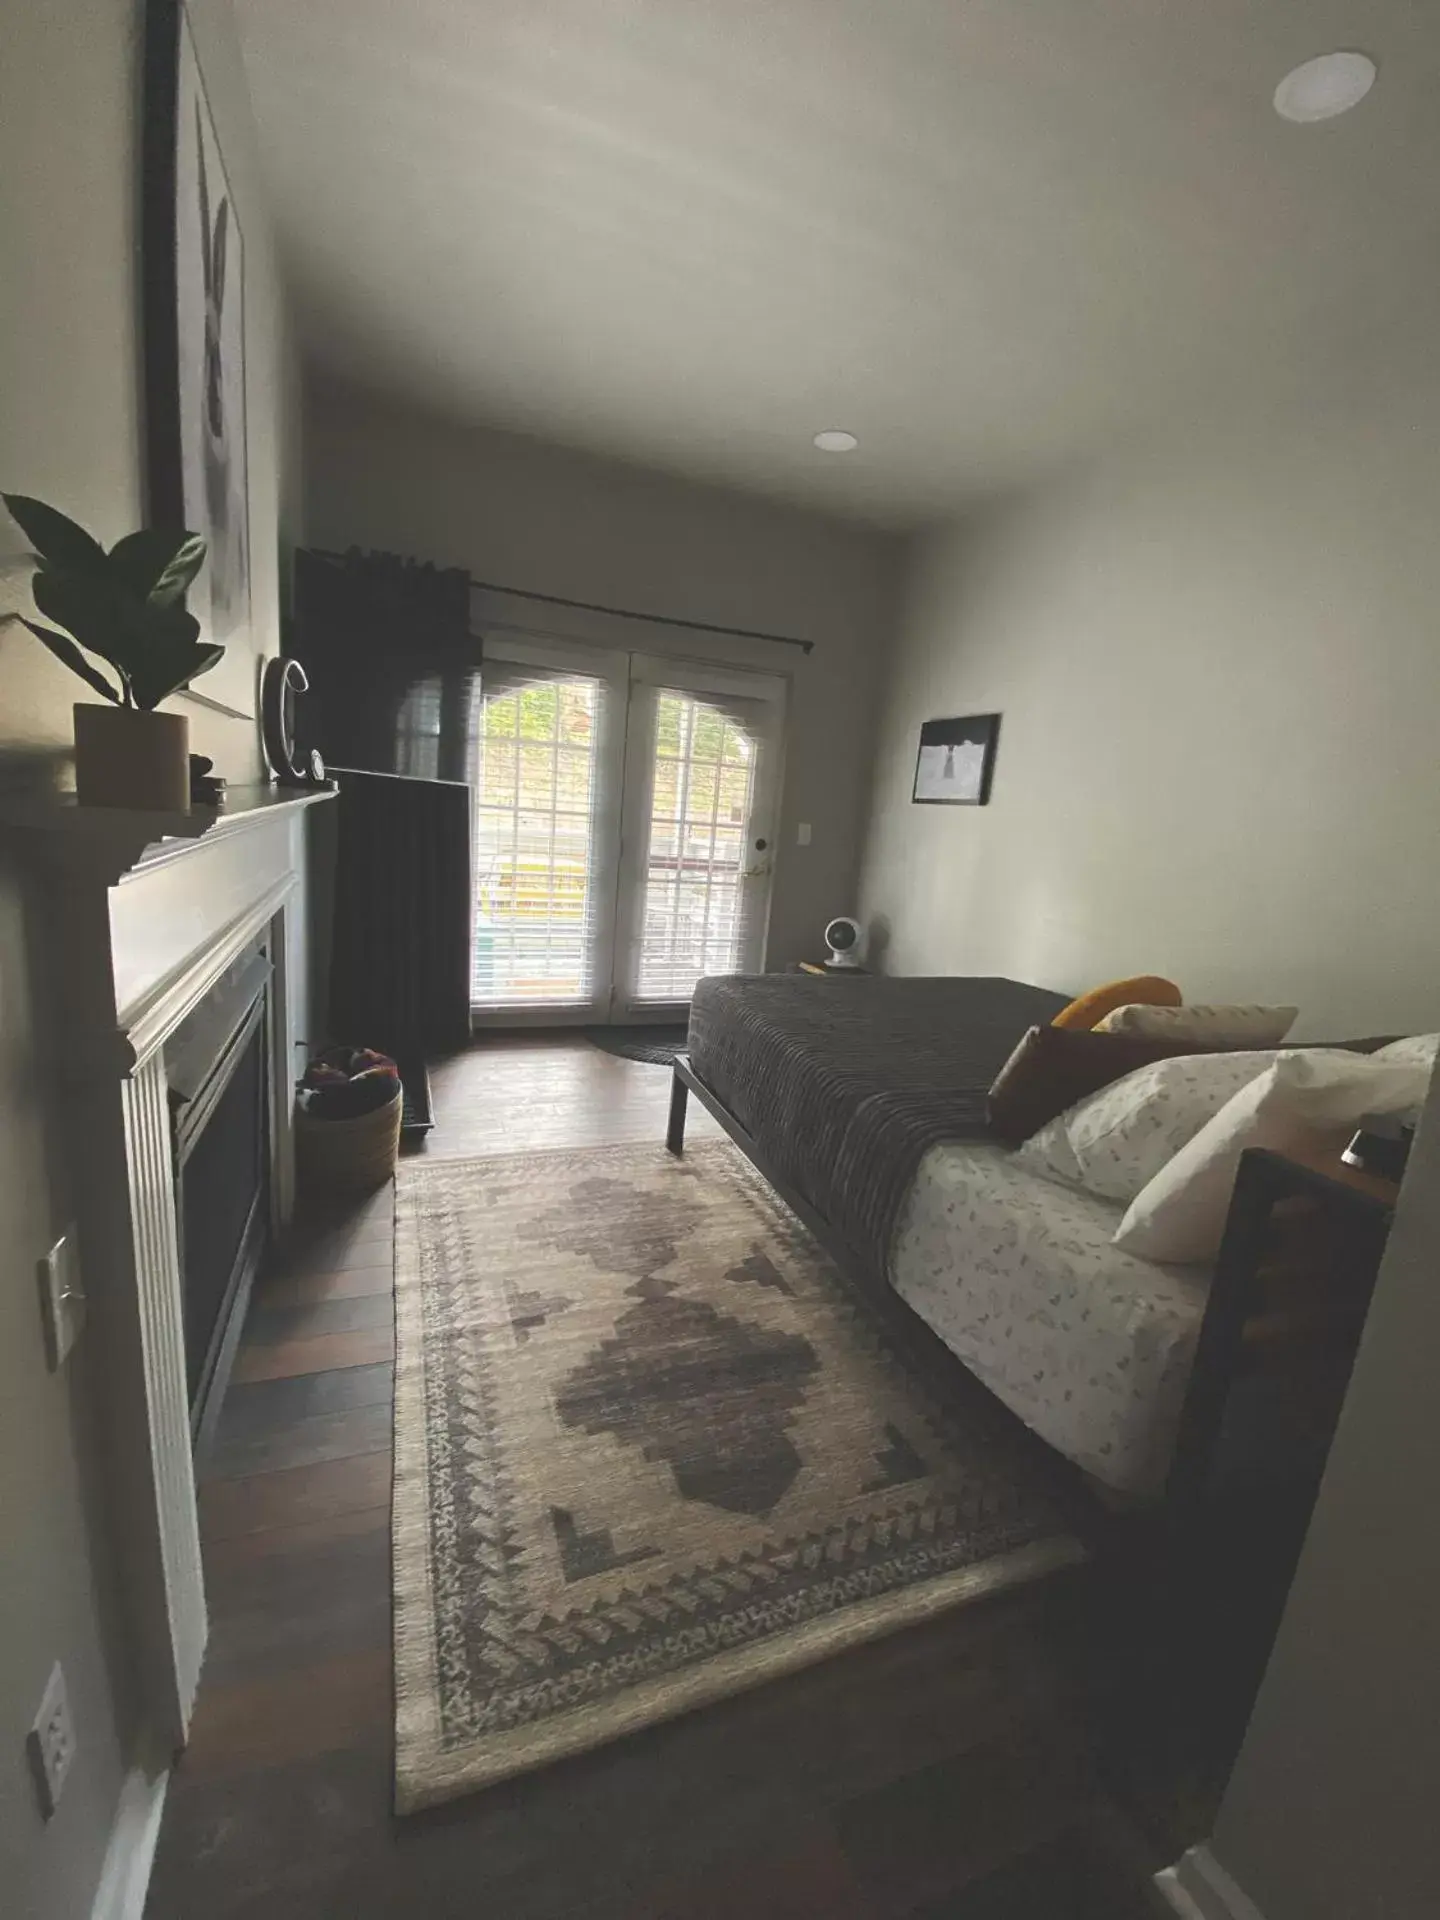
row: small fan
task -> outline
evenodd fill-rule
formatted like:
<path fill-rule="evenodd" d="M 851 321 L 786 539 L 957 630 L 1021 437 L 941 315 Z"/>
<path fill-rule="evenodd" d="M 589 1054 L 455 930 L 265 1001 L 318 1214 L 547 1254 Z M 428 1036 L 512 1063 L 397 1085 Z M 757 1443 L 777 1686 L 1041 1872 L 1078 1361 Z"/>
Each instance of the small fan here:
<path fill-rule="evenodd" d="M 833 968 L 858 968 L 863 931 L 859 922 L 849 917 L 836 917 L 829 922 L 824 931 L 824 938 L 830 951 L 826 966 Z"/>

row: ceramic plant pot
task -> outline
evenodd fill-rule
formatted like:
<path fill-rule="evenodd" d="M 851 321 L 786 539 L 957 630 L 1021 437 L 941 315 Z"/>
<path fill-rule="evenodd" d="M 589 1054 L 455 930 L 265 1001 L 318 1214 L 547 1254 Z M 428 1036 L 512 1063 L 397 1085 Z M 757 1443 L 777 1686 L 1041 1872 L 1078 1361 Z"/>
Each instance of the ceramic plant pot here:
<path fill-rule="evenodd" d="M 74 712 L 77 799 L 83 805 L 185 813 L 190 811 L 189 724 L 185 715 L 125 708 L 111 704 L 75 703 Z"/>

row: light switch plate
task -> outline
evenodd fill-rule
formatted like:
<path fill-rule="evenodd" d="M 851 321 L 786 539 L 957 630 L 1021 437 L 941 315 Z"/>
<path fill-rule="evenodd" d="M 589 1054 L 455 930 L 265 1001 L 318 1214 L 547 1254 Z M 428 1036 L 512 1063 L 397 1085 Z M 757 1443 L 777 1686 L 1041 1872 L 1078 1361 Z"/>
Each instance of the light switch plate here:
<path fill-rule="evenodd" d="M 55 1371 L 63 1364 L 83 1327 L 85 1316 L 85 1297 L 80 1282 L 76 1252 L 76 1235 L 72 1227 L 55 1243 L 39 1264 L 41 1303 L 50 1368 Z"/>
<path fill-rule="evenodd" d="M 803 847 L 811 844 L 812 832 L 810 823 L 803 822 L 798 824 L 797 831 L 797 844 Z"/>

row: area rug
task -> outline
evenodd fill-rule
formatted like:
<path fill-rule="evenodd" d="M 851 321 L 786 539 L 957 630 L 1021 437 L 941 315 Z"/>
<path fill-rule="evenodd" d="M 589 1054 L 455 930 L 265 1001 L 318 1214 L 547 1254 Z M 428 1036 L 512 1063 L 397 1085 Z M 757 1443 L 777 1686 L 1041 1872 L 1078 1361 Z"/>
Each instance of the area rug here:
<path fill-rule="evenodd" d="M 699 1142 L 679 1161 L 651 1144 L 402 1164 L 397 1175 L 397 1369 L 394 1516 L 397 1807 L 410 1812 L 595 1745 L 1080 1559 L 1027 1437 L 981 1392 L 937 1393 L 803 1229 L 727 1141 Z"/>
<path fill-rule="evenodd" d="M 671 1065 L 678 1054 L 685 1052 L 688 1042 L 688 1028 L 684 1023 L 653 1026 L 610 1026 L 588 1027 L 582 1030 L 585 1038 L 598 1048 L 615 1056 L 648 1064 Z"/>

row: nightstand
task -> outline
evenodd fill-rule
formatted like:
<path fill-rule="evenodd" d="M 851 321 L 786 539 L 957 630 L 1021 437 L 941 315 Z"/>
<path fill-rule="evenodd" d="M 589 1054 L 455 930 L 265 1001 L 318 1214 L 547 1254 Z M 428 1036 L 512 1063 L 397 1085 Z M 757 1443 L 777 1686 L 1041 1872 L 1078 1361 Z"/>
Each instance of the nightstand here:
<path fill-rule="evenodd" d="M 1181 1503 L 1200 1499 L 1210 1482 L 1229 1402 L 1238 1385 L 1266 1375 L 1283 1380 L 1286 1402 L 1322 1466 L 1348 1381 L 1398 1194 L 1399 1184 L 1345 1164 L 1338 1150 L 1286 1154 L 1254 1148 L 1242 1156 L 1180 1421 L 1166 1496 Z"/>
<path fill-rule="evenodd" d="M 830 977 L 867 974 L 870 969 L 857 965 L 838 966 L 830 963 L 816 963 L 802 961 L 791 963 L 789 971 L 815 976 Z"/>

